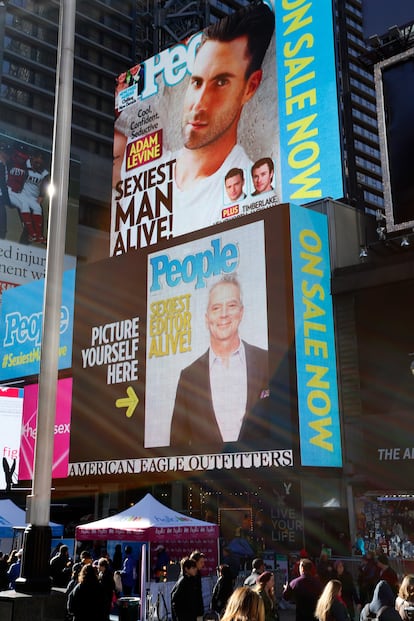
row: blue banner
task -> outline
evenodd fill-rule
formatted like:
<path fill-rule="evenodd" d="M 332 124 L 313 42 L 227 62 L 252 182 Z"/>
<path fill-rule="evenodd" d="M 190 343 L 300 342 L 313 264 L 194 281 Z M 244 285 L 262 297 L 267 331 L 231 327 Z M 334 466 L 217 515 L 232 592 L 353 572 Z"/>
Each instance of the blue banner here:
<path fill-rule="evenodd" d="M 294 309 L 298 398 L 298 410 L 302 466 L 315 466 L 342 467 L 342 458 L 335 344 L 332 302 L 330 287 L 330 258 L 327 219 L 325 215 L 302 207 L 290 205 L 293 292 L 294 296 Z"/>
<path fill-rule="evenodd" d="M 44 279 L 4 291 L 2 298 L 2 304 L 0 340 L 2 353 L 0 373 L 0 381 L 35 375 L 39 373 L 40 365 L 42 324 L 43 318 Z M 75 280 L 75 269 L 64 272 L 62 284 L 62 298 L 60 323 L 59 370 L 70 368 L 72 363 L 73 317 Z"/>
<path fill-rule="evenodd" d="M 326 197 L 339 198 L 343 196 L 343 184 L 338 115 L 338 99 L 335 63 L 334 32 L 331 0 L 320 0 L 313 2 L 302 0 L 291 0 L 284 2 L 276 1 L 276 55 L 279 110 L 281 187 L 281 201 L 302 204 Z"/>

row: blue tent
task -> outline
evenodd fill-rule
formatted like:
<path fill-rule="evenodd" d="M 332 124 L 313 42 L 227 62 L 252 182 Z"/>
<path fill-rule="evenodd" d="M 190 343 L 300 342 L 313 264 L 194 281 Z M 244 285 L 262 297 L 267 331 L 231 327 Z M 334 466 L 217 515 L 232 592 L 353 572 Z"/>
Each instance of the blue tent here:
<path fill-rule="evenodd" d="M 26 527 L 26 512 L 21 509 L 10 500 L 9 499 L 0 500 L 0 539 L 13 538 L 15 531 L 18 527 L 20 529 Z M 50 524 L 52 531 L 52 537 L 62 537 L 64 529 L 62 525 L 50 522 Z"/>

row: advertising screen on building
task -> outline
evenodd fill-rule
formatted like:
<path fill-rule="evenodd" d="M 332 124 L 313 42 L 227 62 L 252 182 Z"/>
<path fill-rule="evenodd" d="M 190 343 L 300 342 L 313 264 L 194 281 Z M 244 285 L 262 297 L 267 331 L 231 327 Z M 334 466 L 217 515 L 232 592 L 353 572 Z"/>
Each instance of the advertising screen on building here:
<path fill-rule="evenodd" d="M 54 444 L 52 468 L 52 478 L 66 478 L 68 470 L 69 440 L 70 434 L 72 378 L 58 379 L 56 398 L 56 415 L 54 427 Z M 38 383 L 24 387 L 24 398 L 20 445 L 19 480 L 31 480 L 33 476 L 33 470 L 35 451 L 35 444 L 37 428 L 38 400 Z"/>
<path fill-rule="evenodd" d="M 73 358 L 73 395 L 69 476 L 157 473 L 170 474 L 241 469 L 293 467 L 298 426 L 296 389 L 299 370 L 314 391 L 308 390 L 309 416 L 301 425 L 308 447 L 314 446 L 317 452 L 307 449 L 306 465 L 339 465 L 340 454 L 338 411 L 336 401 L 335 349 L 331 345 L 331 307 L 322 301 L 324 291 L 328 298 L 329 251 L 327 245 L 325 216 L 302 209 L 282 205 L 189 235 L 182 242 L 174 240 L 78 268 L 76 293 Z M 303 309 L 305 354 L 300 357 L 295 346 L 295 324 L 300 327 L 300 318 L 294 318 L 293 291 L 300 286 L 308 298 Z M 291 242 L 298 256 L 304 256 L 302 265 L 293 270 L 290 239 L 300 231 L 299 242 Z M 305 416 L 306 402 L 300 404 L 300 412 Z"/>
<path fill-rule="evenodd" d="M 323 214 L 307 209 L 307 210 L 291 205 L 291 241 L 294 305 L 297 381 L 301 463 L 305 466 L 325 466 L 338 467 L 342 466 L 342 458 L 335 343 L 332 300 L 330 293 L 330 257 L 327 219 Z"/>
<path fill-rule="evenodd" d="M 414 158 L 412 146 L 414 138 L 414 130 L 412 120 L 412 108 L 411 103 L 414 96 L 414 48 L 377 64 L 375 68 L 375 73 L 381 156 L 384 184 L 384 200 L 387 225 L 387 230 L 392 232 L 414 227 L 414 182 L 412 173 L 414 164 Z"/>
<path fill-rule="evenodd" d="M 12 387 L 4 387 L 0 389 L 0 417 L 1 433 L 0 446 L 2 462 L 2 466 L 0 472 L 0 491 L 8 491 L 18 482 L 19 458 L 20 436 L 21 432 L 23 400 L 23 389 Z"/>
<path fill-rule="evenodd" d="M 1 310 L 0 333 L 0 343 L 2 354 L 2 361 L 0 369 L 0 381 L 4 381 L 38 374 L 40 369 L 41 343 L 43 316 L 44 278 L 6 291 L 3 296 Z M 58 368 L 61 370 L 70 368 L 72 363 L 73 313 L 74 304 L 75 270 L 64 271 L 62 282 L 62 299 L 60 313 L 60 327 L 59 357 Z"/>
<path fill-rule="evenodd" d="M 49 200 L 51 153 L 43 148 L 10 135 L 0 133 L 0 296 L 7 289 L 44 277 L 46 266 L 46 246 Z M 71 160 L 70 168 L 71 180 L 68 204 L 68 211 L 65 264 L 67 269 L 74 268 L 76 261 L 76 236 L 78 217 L 78 188 L 76 182 L 79 176 L 79 165 Z"/>
<path fill-rule="evenodd" d="M 110 256 L 116 256 L 175 237 L 285 202 L 294 201 L 301 204 L 328 196 L 338 198 L 343 195 L 342 170 L 339 145 L 338 112 L 331 1 L 323 0 L 316 5 L 299 0 L 294 3 L 271 2 L 247 7 L 121 74 L 118 78 L 115 99 L 114 159 L 111 220 Z"/>
<path fill-rule="evenodd" d="M 171 240 L 155 249 L 149 248 L 79 268 L 77 276 L 73 360 L 73 393 L 70 474 L 96 474 L 102 467 L 102 474 L 118 473 L 118 469 L 132 469 L 132 473 L 144 472 L 151 467 L 164 472 L 217 470 L 234 468 L 289 467 L 293 465 L 292 410 L 289 387 L 294 376 L 290 255 L 284 240 L 289 237 L 289 209 L 285 206 L 211 228 L 190 236 L 180 244 Z M 230 359 L 226 347 L 236 353 Z M 221 366 L 221 354 L 228 363 Z M 95 439 L 92 445 L 88 439 L 92 433 Z"/>
<path fill-rule="evenodd" d="M 361 448 L 356 465 L 357 472 L 363 472 L 370 489 L 395 490 L 402 491 L 411 488 L 410 482 L 414 473 L 414 451 L 412 437 L 412 415 L 414 404 L 414 379 L 411 367 L 413 361 L 414 341 L 411 330 L 414 299 L 414 281 L 410 279 L 362 290 L 355 294 L 355 309 L 358 345 L 362 411 L 361 428 L 363 435 L 363 443 L 357 445 Z"/>

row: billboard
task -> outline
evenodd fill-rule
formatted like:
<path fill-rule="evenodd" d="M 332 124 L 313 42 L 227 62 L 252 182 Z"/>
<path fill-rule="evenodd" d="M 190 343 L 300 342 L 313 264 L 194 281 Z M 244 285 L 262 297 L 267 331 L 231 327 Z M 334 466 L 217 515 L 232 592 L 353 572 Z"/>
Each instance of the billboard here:
<path fill-rule="evenodd" d="M 68 470 L 69 440 L 70 432 L 72 378 L 66 378 L 57 381 L 56 406 L 56 415 L 54 427 L 54 446 L 52 468 L 52 478 L 66 478 Z M 38 383 L 24 387 L 24 398 L 20 440 L 20 458 L 18 472 L 18 480 L 31 480 L 33 476 L 33 471 L 35 451 L 35 445 L 37 426 L 38 394 Z"/>
<path fill-rule="evenodd" d="M 46 264 L 46 246 L 49 200 L 49 194 L 51 155 L 49 151 L 11 135 L 0 133 L 0 299 L 3 291 L 25 283 L 43 278 L 45 274 Z M 69 193 L 65 264 L 67 269 L 74 268 L 76 263 L 76 236 L 78 217 L 78 198 L 79 192 L 76 182 L 79 177 L 78 163 L 71 161 L 70 166 L 71 183 Z"/>
<path fill-rule="evenodd" d="M 414 281 L 411 279 L 366 289 L 355 293 L 355 313 L 357 334 L 362 413 L 361 424 L 358 423 L 363 442 L 355 444 L 361 449 L 355 459 L 357 472 L 363 472 L 372 489 L 395 489 L 400 491 L 412 487 L 408 484 L 414 474 L 414 453 L 412 437 L 412 415 L 414 404 L 414 379 L 411 367 L 413 361 L 414 341 L 411 328 L 412 322 L 412 306 L 414 302 Z"/>
<path fill-rule="evenodd" d="M 328 196 L 339 198 L 343 193 L 338 122 L 338 111 L 331 2 L 324 0 L 316 6 L 300 0 L 292 7 L 280 2 L 249 6 L 121 74 L 118 78 L 115 96 L 114 158 L 111 221 L 110 256 L 119 256 L 131 250 L 145 247 L 288 201 L 294 201 L 301 204 Z"/>
<path fill-rule="evenodd" d="M 0 337 L 0 342 L 2 350 L 2 359 L 0 371 L 0 381 L 4 381 L 38 374 L 40 369 L 41 339 L 43 319 L 44 279 L 8 290 L 4 293 L 1 310 Z M 73 315 L 75 280 L 75 269 L 64 272 L 62 282 L 62 297 L 60 319 L 59 370 L 71 368 L 72 357 Z"/>
<path fill-rule="evenodd" d="M 296 347 L 296 359 L 301 462 L 305 466 L 322 466 L 338 467 L 342 466 L 342 458 L 335 339 L 334 332 L 332 298 L 330 294 L 330 278 L 331 274 L 327 218 L 323 214 L 291 205 L 291 239 Z"/>
<path fill-rule="evenodd" d="M 9 491 L 18 482 L 19 456 L 20 436 L 21 432 L 23 399 L 23 389 L 12 387 L 2 387 L 0 390 L 0 422 L 2 431 L 1 435 L 0 446 L 2 461 L 2 467 L 0 471 L 0 490 Z"/>
<path fill-rule="evenodd" d="M 408 229 L 414 227 L 414 212 L 413 208 L 414 194 L 414 182 L 412 176 L 414 161 L 412 150 L 414 131 L 411 119 L 411 108 L 410 103 L 414 94 L 414 48 L 379 63 L 375 67 L 375 78 L 377 97 L 378 120 L 384 188 L 384 201 L 387 229 L 391 232 Z"/>
<path fill-rule="evenodd" d="M 323 267 L 325 275 L 321 285 L 318 272 L 319 256 L 313 256 L 298 270 L 314 268 L 316 281 L 310 285 L 306 313 L 317 312 L 321 286 L 329 298 L 328 278 L 329 268 L 325 215 L 307 216 L 309 210 L 282 205 L 200 231 L 180 240 L 173 240 L 78 268 L 74 328 L 73 365 L 73 392 L 69 476 L 161 473 L 166 476 L 220 470 L 293 467 L 297 433 L 296 361 L 293 298 L 295 272 L 292 268 L 290 239 L 300 227 L 323 240 Z M 319 418 L 306 442 L 320 449 L 307 460 L 307 465 L 337 465 L 341 455 L 337 440 L 338 413 L 333 396 L 337 388 L 332 372 L 329 388 L 323 369 L 316 370 L 317 359 L 323 359 L 323 366 L 334 366 L 335 350 L 331 349 L 327 358 L 322 344 L 318 356 L 315 334 L 313 357 L 300 362 L 309 379 L 333 404 L 328 416 Z M 331 330 L 329 303 L 320 303 L 327 316 L 321 319 L 321 331 Z M 319 395 L 314 394 L 313 415 L 320 406 Z M 332 335 L 321 334 L 321 340 L 330 340 Z M 325 451 L 332 438 L 334 449 Z"/>

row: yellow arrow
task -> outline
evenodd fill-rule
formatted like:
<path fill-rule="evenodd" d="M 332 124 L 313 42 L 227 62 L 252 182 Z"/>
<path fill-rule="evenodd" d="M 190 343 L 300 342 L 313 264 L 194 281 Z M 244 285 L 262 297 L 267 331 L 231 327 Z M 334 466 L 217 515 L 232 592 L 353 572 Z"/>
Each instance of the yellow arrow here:
<path fill-rule="evenodd" d="M 129 386 L 126 391 L 128 396 L 123 398 L 117 399 L 115 404 L 117 408 L 127 408 L 126 413 L 126 417 L 130 418 L 133 414 L 136 407 L 139 402 L 139 398 L 137 396 L 133 387 Z"/>

